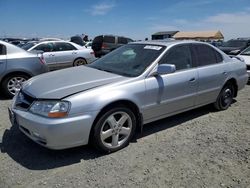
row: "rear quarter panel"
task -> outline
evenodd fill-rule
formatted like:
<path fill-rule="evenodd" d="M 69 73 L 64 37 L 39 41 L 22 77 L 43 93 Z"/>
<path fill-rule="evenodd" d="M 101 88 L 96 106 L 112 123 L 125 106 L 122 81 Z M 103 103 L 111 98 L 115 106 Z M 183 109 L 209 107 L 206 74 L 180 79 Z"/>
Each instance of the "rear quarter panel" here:
<path fill-rule="evenodd" d="M 233 78 L 235 78 L 237 82 L 238 87 L 238 91 L 239 90 L 243 89 L 246 84 L 247 84 L 248 80 L 248 75 L 246 69 L 246 64 L 243 62 L 237 59 L 233 58 L 229 60 L 228 65 L 229 63 L 230 74 L 228 79 Z"/>
<path fill-rule="evenodd" d="M 95 55 L 90 53 L 92 52 L 93 54 L 93 51 L 94 50 L 90 49 L 86 48 L 86 49 L 79 50 L 76 58 L 83 58 L 88 62 L 86 63 L 91 63 L 96 60 L 96 57 L 94 56 Z"/>
<path fill-rule="evenodd" d="M 27 56 L 23 56 L 19 54 L 20 55 L 17 54 L 13 55 L 8 55 L 7 58 L 6 74 L 8 73 L 17 71 L 24 72 L 30 75 L 30 76 L 34 76 L 45 72 L 47 71 L 47 69 L 45 65 L 41 64 L 39 58 L 35 55 L 32 54 Z"/>

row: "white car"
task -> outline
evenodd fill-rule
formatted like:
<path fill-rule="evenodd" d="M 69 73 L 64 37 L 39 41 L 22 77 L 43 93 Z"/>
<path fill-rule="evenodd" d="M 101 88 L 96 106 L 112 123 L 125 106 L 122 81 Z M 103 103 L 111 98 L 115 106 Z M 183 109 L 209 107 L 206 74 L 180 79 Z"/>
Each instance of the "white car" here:
<path fill-rule="evenodd" d="M 85 43 L 85 47 L 88 48 L 90 48 L 91 50 L 92 46 L 92 41 L 89 41 Z"/>
<path fill-rule="evenodd" d="M 66 41 L 46 41 L 42 42 L 38 41 L 34 41 L 28 43 L 22 47 L 24 49 L 28 51 L 42 51 L 46 62 L 48 66 L 49 70 L 55 70 L 63 68 L 88 64 L 96 60 L 93 50 L 85 47 L 80 46 L 74 43 Z"/>
<path fill-rule="evenodd" d="M 238 57 L 242 58 L 246 64 L 247 66 L 247 71 L 249 78 L 249 82 L 250 80 L 250 47 L 247 48 L 238 55 Z"/>

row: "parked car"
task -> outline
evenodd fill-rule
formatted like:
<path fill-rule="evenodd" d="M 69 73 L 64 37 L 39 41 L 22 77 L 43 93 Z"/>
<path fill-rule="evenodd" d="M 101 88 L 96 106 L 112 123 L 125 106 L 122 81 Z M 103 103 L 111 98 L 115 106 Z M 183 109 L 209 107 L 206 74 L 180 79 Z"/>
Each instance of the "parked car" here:
<path fill-rule="evenodd" d="M 64 41 L 62 39 L 58 38 L 40 38 L 38 41 L 42 42 L 47 41 Z"/>
<path fill-rule="evenodd" d="M 120 36 L 106 35 L 102 35 L 95 37 L 92 43 L 92 49 L 94 50 L 95 54 L 96 57 L 100 57 L 108 53 L 121 46 L 130 42 L 133 42 L 133 40 L 129 38 Z"/>
<path fill-rule="evenodd" d="M 68 67 L 84 65 L 92 62 L 96 59 L 94 53 L 92 49 L 87 49 L 86 47 L 82 47 L 74 43 L 65 41 L 47 41 L 43 42 L 35 41 L 36 42 L 32 42 L 28 43 L 24 46 L 22 48 L 28 51 L 42 51 L 46 62 L 49 68 L 49 70 L 55 70 Z"/>
<path fill-rule="evenodd" d="M 2 92 L 8 97 L 13 97 L 17 91 L 21 88 L 22 84 L 26 81 L 31 77 L 42 73 L 47 72 L 48 69 L 42 55 L 34 54 L 27 52 L 24 50 L 18 47 L 6 42 L 2 41 L 0 41 L 0 78 L 1 94 Z"/>
<path fill-rule="evenodd" d="M 86 42 L 84 46 L 87 48 L 90 48 L 91 50 L 92 46 L 92 41 L 87 41 L 89 42 Z"/>
<path fill-rule="evenodd" d="M 216 48 L 206 43 L 187 41 L 170 41 L 168 42 L 138 42 L 125 45 L 117 49 L 87 66 L 82 66 L 78 68 L 71 68 L 45 74 L 34 78 L 23 85 L 22 89 L 15 97 L 12 108 L 9 110 L 11 122 L 17 124 L 22 132 L 40 145 L 53 149 L 63 149 L 87 144 L 91 142 L 99 149 L 106 152 L 114 152 L 126 146 L 133 136 L 138 126 L 198 107 L 212 103 L 219 110 L 226 110 L 231 104 L 238 91 L 244 87 L 248 78 L 245 65 L 243 62 L 231 58 Z"/>
<path fill-rule="evenodd" d="M 250 46 L 250 38 L 239 38 L 237 39 L 232 39 L 226 42 L 222 43 L 222 44 L 219 48 L 224 52 L 229 55 L 238 55 L 238 54 L 249 46 Z"/>
<path fill-rule="evenodd" d="M 82 37 L 77 35 L 76 36 L 72 36 L 70 39 L 70 42 L 72 42 L 81 46 L 84 46 L 85 44 L 85 43 Z"/>
<path fill-rule="evenodd" d="M 250 47 L 248 47 L 248 48 L 241 52 L 238 56 L 239 57 L 243 59 L 246 64 L 247 68 L 247 70 L 249 78 L 249 83 L 250 81 Z"/>

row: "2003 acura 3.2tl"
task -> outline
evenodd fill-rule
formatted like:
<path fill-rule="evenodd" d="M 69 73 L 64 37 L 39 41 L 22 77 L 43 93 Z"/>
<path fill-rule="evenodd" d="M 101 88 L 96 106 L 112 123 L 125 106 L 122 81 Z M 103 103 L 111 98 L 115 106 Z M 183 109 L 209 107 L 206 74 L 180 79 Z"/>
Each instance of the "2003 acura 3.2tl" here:
<path fill-rule="evenodd" d="M 132 43 L 119 48 L 88 66 L 77 67 L 44 74 L 33 78 L 26 82 L 18 94 L 14 98 L 12 107 L 9 111 L 12 123 L 16 123 L 22 132 L 40 145 L 53 149 L 63 149 L 87 144 L 91 141 L 97 148 L 107 152 L 114 152 L 126 146 L 134 134 L 137 126 L 211 103 L 219 110 L 224 110 L 228 108 L 239 90 L 243 88 L 247 82 L 248 78 L 245 63 L 236 59 L 232 59 L 219 50 L 205 43 L 189 41 L 170 41 L 168 42 L 142 42 Z"/>

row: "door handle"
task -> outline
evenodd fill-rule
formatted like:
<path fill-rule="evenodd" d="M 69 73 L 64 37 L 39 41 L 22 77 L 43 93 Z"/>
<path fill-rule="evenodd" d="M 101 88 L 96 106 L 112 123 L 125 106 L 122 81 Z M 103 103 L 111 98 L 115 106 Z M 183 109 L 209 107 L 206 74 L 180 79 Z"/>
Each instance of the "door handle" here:
<path fill-rule="evenodd" d="M 50 54 L 49 56 L 56 56 L 54 54 Z"/>
<path fill-rule="evenodd" d="M 5 62 L 0 61 L 0 64 L 3 64 Z"/>
<path fill-rule="evenodd" d="M 226 75 L 227 75 L 227 72 L 225 71 L 221 74 Z"/>
<path fill-rule="evenodd" d="M 193 78 L 192 78 L 188 81 L 191 82 L 193 82 L 197 79 Z"/>

